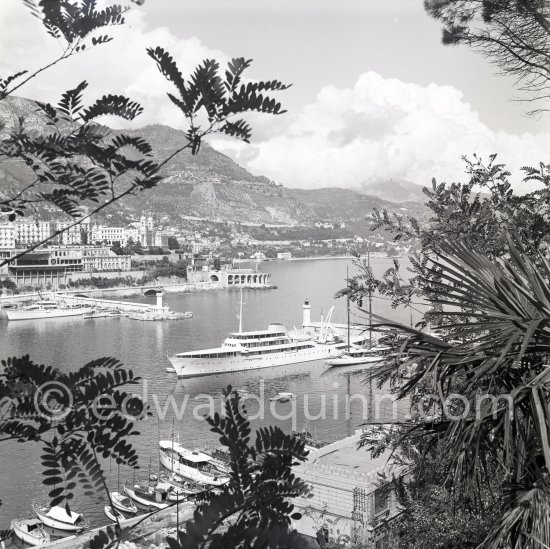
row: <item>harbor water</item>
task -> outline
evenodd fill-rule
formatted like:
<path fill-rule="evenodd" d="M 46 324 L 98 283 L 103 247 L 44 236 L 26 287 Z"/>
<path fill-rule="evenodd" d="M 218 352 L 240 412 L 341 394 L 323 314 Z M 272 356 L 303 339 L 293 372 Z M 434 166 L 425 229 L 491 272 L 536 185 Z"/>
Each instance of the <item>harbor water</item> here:
<path fill-rule="evenodd" d="M 16 322 L 0 321 L 0 359 L 27 354 L 36 362 L 54 366 L 64 371 L 73 370 L 96 358 L 114 356 L 141 377 L 142 381 L 131 389 L 147 401 L 153 414 L 138 424 L 139 435 L 132 440 L 139 454 L 141 469 L 136 478 L 147 479 L 148 473 L 158 471 L 158 440 L 170 438 L 174 427 L 174 437 L 187 448 L 214 447 L 219 443 L 202 417 L 214 407 L 220 411 L 222 391 L 230 384 L 247 398 L 247 408 L 253 427 L 276 424 L 287 432 L 307 430 L 321 440 L 332 441 L 350 434 L 371 414 L 382 420 L 405 415 L 407 405 L 384 398 L 384 390 L 369 382 L 365 366 L 331 368 L 321 361 L 236 373 L 180 380 L 165 370 L 170 366 L 166 354 L 218 346 L 228 333 L 238 329 L 237 307 L 240 297 L 238 290 L 222 290 L 190 294 L 165 295 L 165 304 L 175 311 L 193 311 L 193 319 L 161 322 L 141 322 L 125 318 L 101 318 L 86 320 L 78 317 Z M 346 267 L 352 275 L 355 271 L 351 259 L 328 259 L 260 263 L 259 269 L 270 272 L 277 290 L 244 290 L 243 330 L 265 329 L 269 323 L 280 322 L 290 329 L 301 326 L 303 301 L 307 298 L 311 301 L 312 320 L 319 320 L 334 305 L 333 322 L 344 323 L 346 318 L 345 300 L 334 300 L 334 293 L 345 285 Z M 31 501 L 48 493 L 41 484 L 40 449 L 37 443 L 9 442 L 0 443 L 0 477 L 4 480 L 0 494 L 0 528 L 8 528 L 12 518 L 33 516 Z M 98 502 L 77 492 L 72 508 L 82 513 L 96 526 L 109 522 L 103 513 L 105 498 Z M 409 311 L 392 309 L 388 301 L 375 299 L 372 304 L 375 312 L 393 320 L 409 323 Z M 121 482 L 134 479 L 134 472 L 107 462 L 104 466 L 112 490 Z M 370 260 L 375 273 L 380 274 L 391 266 L 391 260 L 381 257 Z M 278 392 L 293 392 L 297 398 L 287 403 L 270 401 Z M 352 322 L 360 322 L 365 316 L 353 311 Z M 131 300 L 154 303 L 155 297 L 142 297 Z"/>

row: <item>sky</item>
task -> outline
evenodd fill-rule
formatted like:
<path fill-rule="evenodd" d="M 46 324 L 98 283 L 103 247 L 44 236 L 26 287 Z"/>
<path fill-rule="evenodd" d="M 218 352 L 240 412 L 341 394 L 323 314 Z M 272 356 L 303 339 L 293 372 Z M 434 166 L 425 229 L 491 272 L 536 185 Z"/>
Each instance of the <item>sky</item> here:
<path fill-rule="evenodd" d="M 511 79 L 498 74 L 488 61 L 464 47 L 448 48 L 440 44 L 441 28 L 424 11 L 420 0 L 218 0 L 147 0 L 128 15 L 128 25 L 109 31 L 115 40 L 53 67 L 20 90 L 22 96 L 55 102 L 63 91 L 86 79 L 89 83 L 86 97 L 89 102 L 106 93 L 123 93 L 141 102 L 146 110 L 132 126 L 160 123 L 182 128 L 185 122 L 164 94 L 171 89 L 144 52 L 148 46 L 160 46 L 171 52 L 185 76 L 204 58 L 213 57 L 225 64 L 232 57 L 254 58 L 248 77 L 255 80 L 276 78 L 293 85 L 289 90 L 276 94 L 288 112 L 280 116 L 254 115 L 247 116 L 254 130 L 251 145 L 213 135 L 209 142 L 252 172 L 290 187 L 313 188 L 336 186 L 368 192 L 368 185 L 382 181 L 405 180 L 428 186 L 433 176 L 445 182 L 465 180 L 463 156 L 495 154 L 513 170 L 515 185 L 521 192 L 530 188 L 521 182 L 519 167 L 546 161 L 550 144 L 550 117 L 531 118 L 524 115 L 527 105 L 510 100 L 517 95 Z M 61 48 L 31 16 L 21 0 L 2 0 L 0 10 L 0 75 L 7 75 L 23 68 L 35 69 L 53 60 Z M 105 122 L 121 127 L 115 120 Z"/>

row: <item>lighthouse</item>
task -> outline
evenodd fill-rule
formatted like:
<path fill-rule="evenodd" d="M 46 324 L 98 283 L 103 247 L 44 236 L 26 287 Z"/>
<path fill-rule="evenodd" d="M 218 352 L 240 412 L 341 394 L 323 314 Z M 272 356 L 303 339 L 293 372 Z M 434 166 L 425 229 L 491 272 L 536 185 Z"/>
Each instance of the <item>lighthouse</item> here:
<path fill-rule="evenodd" d="M 303 328 L 310 327 L 311 325 L 311 311 L 310 304 L 308 299 L 306 299 L 303 306 L 303 321 L 302 326 Z"/>

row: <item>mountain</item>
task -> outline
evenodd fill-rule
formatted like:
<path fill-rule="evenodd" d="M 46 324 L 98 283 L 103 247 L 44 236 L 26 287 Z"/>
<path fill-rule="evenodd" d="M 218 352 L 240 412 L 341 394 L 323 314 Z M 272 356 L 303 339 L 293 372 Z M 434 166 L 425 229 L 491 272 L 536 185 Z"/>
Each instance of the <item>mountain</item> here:
<path fill-rule="evenodd" d="M 372 195 L 363 194 L 353 190 L 341 188 L 329 187 L 330 188 L 312 189 L 288 189 L 288 193 L 293 197 L 313 210 L 316 216 L 324 220 L 331 220 L 335 219 L 344 221 L 362 219 L 374 208 L 381 209 L 394 209 L 396 205 L 393 203 Z"/>
<path fill-rule="evenodd" d="M 386 180 L 374 182 L 362 182 L 362 188 L 364 193 L 370 195 L 375 196 L 381 199 L 395 203 L 413 202 L 417 202 L 422 204 L 426 202 L 427 198 L 422 191 L 422 186 L 416 184 L 409 181 L 396 179 Z"/>
<path fill-rule="evenodd" d="M 220 221 L 265 224 L 310 224 L 320 221 L 363 221 L 373 208 L 384 208 L 394 212 L 413 213 L 418 204 L 400 203 L 416 196 L 413 191 L 421 188 L 406 182 L 399 182 L 394 189 L 394 201 L 382 196 L 385 184 L 370 185 L 368 195 L 347 189 L 331 188 L 307 190 L 285 188 L 262 176 L 253 175 L 228 157 L 204 143 L 198 155 L 193 156 L 187 149 L 175 157 L 162 169 L 166 177 L 159 186 L 134 197 L 127 197 L 97 215 L 97 221 L 115 224 L 138 218 L 145 211 L 168 217 L 170 223 L 176 224 L 189 217 Z M 143 136 L 151 145 L 156 158 L 162 160 L 186 142 L 184 132 L 162 125 L 151 125 L 135 130 L 125 130 L 127 134 Z M 25 116 L 25 125 L 39 132 L 44 123 L 33 102 L 22 98 L 9 98 L 0 102 L 0 139 L 3 124 L 4 133 L 18 123 L 18 117 Z M 3 160 L 0 164 L 0 194 L 10 194 L 23 186 L 29 175 L 26 166 L 19 162 Z M 47 218 L 59 217 L 59 212 L 48 205 L 41 205 L 38 212 Z"/>
<path fill-rule="evenodd" d="M 164 171 L 166 177 L 159 187 L 148 193 L 147 208 L 152 211 L 162 212 L 171 217 L 188 216 L 228 221 L 293 224 L 301 222 L 308 223 L 315 219 L 315 213 L 291 195 L 288 190 L 264 177 L 251 174 L 228 157 L 204 143 L 198 155 L 193 156 L 187 149 L 168 163 Z M 151 144 L 157 158 L 167 157 L 177 145 L 185 143 L 184 133 L 166 126 L 156 125 L 143 128 L 133 133 L 143 135 Z M 139 197 L 125 202 L 129 207 L 137 207 L 140 201 Z"/>

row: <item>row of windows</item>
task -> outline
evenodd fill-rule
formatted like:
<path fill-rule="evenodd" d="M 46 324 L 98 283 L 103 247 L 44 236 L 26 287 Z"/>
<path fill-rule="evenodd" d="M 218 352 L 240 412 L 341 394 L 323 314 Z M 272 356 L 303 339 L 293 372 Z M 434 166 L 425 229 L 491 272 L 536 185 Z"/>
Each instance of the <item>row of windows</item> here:
<path fill-rule="evenodd" d="M 240 340 L 249 339 L 260 339 L 286 336 L 285 332 L 270 332 L 263 334 L 255 334 L 252 336 L 249 334 L 230 334 L 230 339 L 242 339 Z"/>
<path fill-rule="evenodd" d="M 253 355 L 260 355 L 264 354 L 281 352 L 294 351 L 304 350 L 314 348 L 314 345 L 302 345 L 300 346 L 285 347 L 284 349 L 266 349 L 248 352 L 247 354 L 248 356 Z"/>
<path fill-rule="evenodd" d="M 185 354 L 187 355 L 181 354 L 175 356 L 186 358 L 219 358 L 232 357 L 237 356 L 240 352 L 219 352 L 217 353 L 207 353 Z"/>

